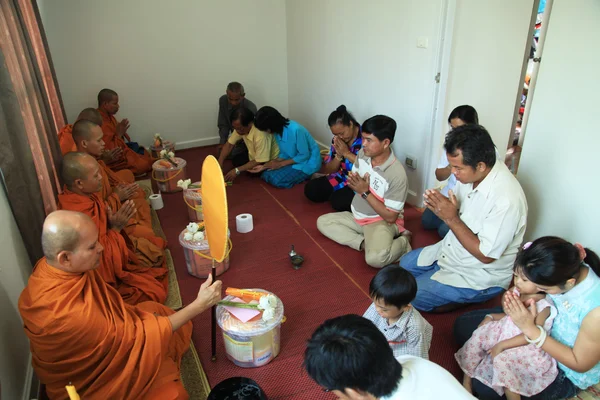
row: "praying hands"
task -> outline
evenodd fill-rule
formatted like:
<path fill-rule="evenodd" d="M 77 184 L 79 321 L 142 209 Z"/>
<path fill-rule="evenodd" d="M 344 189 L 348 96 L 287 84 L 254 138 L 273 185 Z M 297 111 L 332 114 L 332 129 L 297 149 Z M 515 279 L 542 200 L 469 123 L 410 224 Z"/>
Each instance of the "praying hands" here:
<path fill-rule="evenodd" d="M 127 118 L 123 118 L 117 125 L 117 133 L 119 137 L 125 137 L 129 142 L 130 140 L 130 136 L 126 133 L 130 126 L 130 124 Z"/>
<path fill-rule="evenodd" d="M 539 333 L 535 321 L 537 316 L 536 301 L 532 298 L 525 301 L 525 305 L 519 298 L 519 296 L 509 291 L 504 295 L 503 307 L 506 314 L 510 316 L 515 325 L 529 338 L 535 338 Z"/>
<path fill-rule="evenodd" d="M 429 210 L 430 210 L 437 216 L 444 221 L 447 221 L 454 218 L 458 215 L 458 201 L 452 190 L 449 191 L 449 198 L 446 198 L 437 190 L 430 189 L 425 191 L 424 198 L 425 204 Z"/>
<path fill-rule="evenodd" d="M 359 194 L 360 194 L 370 191 L 370 177 L 368 173 L 365 173 L 364 177 L 360 177 L 359 173 L 350 172 L 347 179 L 348 185 L 352 190 Z"/>
<path fill-rule="evenodd" d="M 333 140 L 333 145 L 336 152 L 339 156 L 346 158 L 350 152 L 348 145 L 341 139 L 340 138 L 336 136 Z"/>

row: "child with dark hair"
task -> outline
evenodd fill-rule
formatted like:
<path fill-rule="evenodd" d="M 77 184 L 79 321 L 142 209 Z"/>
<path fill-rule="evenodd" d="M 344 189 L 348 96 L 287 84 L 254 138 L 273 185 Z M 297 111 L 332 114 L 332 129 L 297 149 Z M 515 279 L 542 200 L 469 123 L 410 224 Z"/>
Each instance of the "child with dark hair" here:
<path fill-rule="evenodd" d="M 521 395 L 532 396 L 541 392 L 554 381 L 558 373 L 556 360 L 538 346 L 529 343 L 525 336 L 515 324 L 510 317 L 503 313 L 488 314 L 473 335 L 454 356 L 464 373 L 463 385 L 470 393 L 472 389 L 472 379 L 474 378 L 491 388 L 500 396 L 505 395 L 508 400 L 520 399 Z M 536 285 L 529 281 L 517 266 L 515 274 L 513 291 L 523 302 L 534 300 L 537 313 L 536 324 L 549 333 L 557 312 L 553 302 L 544 295 L 536 295 L 539 291 Z M 524 244 L 522 252 L 526 251 L 532 242 Z"/>
<path fill-rule="evenodd" d="M 390 265 L 380 270 L 370 282 L 369 293 L 373 302 L 363 316 L 373 322 L 386 338 L 396 357 L 403 355 L 411 355 L 429 359 L 428 352 L 431 344 L 433 328 L 410 303 L 415 298 L 417 291 L 417 283 L 414 277 L 409 272 L 397 265 Z"/>

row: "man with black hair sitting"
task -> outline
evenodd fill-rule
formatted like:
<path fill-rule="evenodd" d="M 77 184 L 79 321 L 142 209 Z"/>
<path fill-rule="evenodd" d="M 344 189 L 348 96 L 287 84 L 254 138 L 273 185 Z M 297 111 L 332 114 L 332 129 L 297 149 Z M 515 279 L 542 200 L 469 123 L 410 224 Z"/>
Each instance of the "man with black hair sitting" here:
<path fill-rule="evenodd" d="M 410 232 L 404 228 L 403 212 L 408 190 L 408 178 L 402 165 L 396 158 L 391 147 L 396 132 L 397 124 L 392 118 L 382 115 L 377 115 L 366 120 L 362 126 L 362 147 L 357 156 L 347 179 L 348 185 L 355 193 L 351 205 L 351 212 L 328 213 L 319 217 L 317 221 L 317 227 L 322 234 L 338 243 L 360 251 L 364 250 L 366 263 L 370 266 L 380 268 L 399 260 L 401 256 L 411 250 L 410 242 L 411 236 Z"/>
<path fill-rule="evenodd" d="M 447 224 L 450 230 L 443 240 L 434 245 L 412 251 L 400 259 L 400 265 L 414 275 L 418 284 L 417 296 L 412 304 L 418 309 L 424 311 L 446 311 L 465 304 L 484 302 L 498 295 L 508 288 L 513 276 L 513 265 L 525 232 L 527 219 L 527 205 L 525 196 L 520 184 L 503 162 L 498 162 L 494 144 L 488 132 L 481 125 L 467 124 L 456 128 L 447 134 L 444 145 L 452 171 L 458 181 L 454 191 L 449 191 L 447 199 L 438 190 L 426 190 L 425 195 L 425 205 Z"/>
<path fill-rule="evenodd" d="M 433 362 L 417 357 L 406 355 L 395 358 L 386 338 L 370 321 L 357 315 L 344 315 L 324 322 L 313 334 L 307 345 L 304 364 L 309 376 L 326 391 L 332 391 L 339 399 L 358 400 L 402 400 L 406 399 L 435 400 L 443 399 L 448 400 L 474 399 L 449 372 Z"/>

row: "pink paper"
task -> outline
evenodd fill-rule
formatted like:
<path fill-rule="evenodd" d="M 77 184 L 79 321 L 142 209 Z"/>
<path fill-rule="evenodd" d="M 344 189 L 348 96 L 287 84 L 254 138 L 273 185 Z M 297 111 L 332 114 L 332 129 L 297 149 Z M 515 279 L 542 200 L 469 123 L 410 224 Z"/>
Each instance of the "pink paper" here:
<path fill-rule="evenodd" d="M 232 306 L 224 306 L 225 309 L 242 322 L 244 323 L 248 321 L 261 313 L 261 311 L 252 309 L 234 307 Z M 234 298 L 230 301 L 235 302 L 245 303 L 244 301 L 238 298 Z"/>

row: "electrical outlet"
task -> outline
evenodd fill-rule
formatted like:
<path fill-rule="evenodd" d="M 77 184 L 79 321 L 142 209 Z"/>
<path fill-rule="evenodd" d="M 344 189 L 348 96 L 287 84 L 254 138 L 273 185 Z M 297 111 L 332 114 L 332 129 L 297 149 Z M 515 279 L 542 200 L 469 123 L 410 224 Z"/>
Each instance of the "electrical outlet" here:
<path fill-rule="evenodd" d="M 405 159 L 405 163 L 408 168 L 415 170 L 417 169 L 417 158 L 409 155 L 407 155 Z"/>

